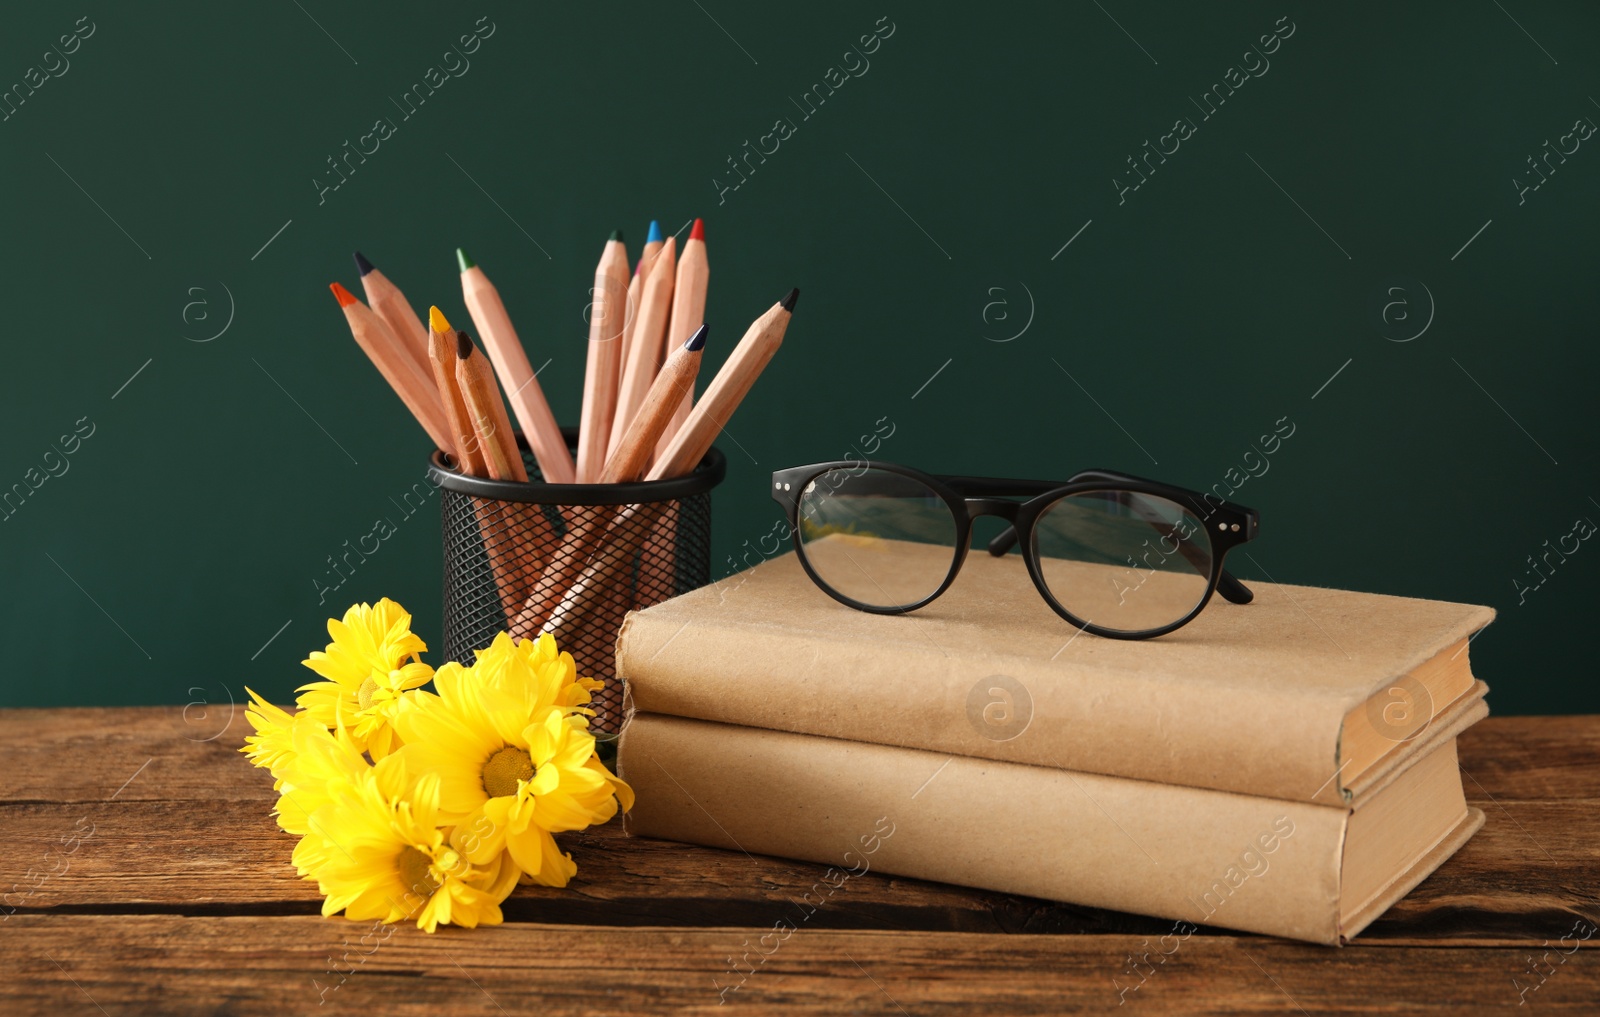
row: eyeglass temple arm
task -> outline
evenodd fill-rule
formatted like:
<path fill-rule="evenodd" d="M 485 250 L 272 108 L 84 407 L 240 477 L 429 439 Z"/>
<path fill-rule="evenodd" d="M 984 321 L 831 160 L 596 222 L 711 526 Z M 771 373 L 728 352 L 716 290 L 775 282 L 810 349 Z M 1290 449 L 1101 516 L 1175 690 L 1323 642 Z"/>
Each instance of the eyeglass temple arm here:
<path fill-rule="evenodd" d="M 1235 604 L 1249 604 L 1253 599 L 1253 592 L 1229 572 L 1224 569 L 1219 576 L 1217 591 L 1225 600 Z M 1009 526 L 987 544 L 989 555 L 999 557 L 1007 553 L 1018 543 L 1018 535 L 1014 526 Z M 1113 480 L 1136 479 L 1123 474 L 1094 470 L 1073 475 L 1069 483 L 1100 479 Z M 1190 562 L 1198 567 L 1206 563 L 1197 560 L 1198 554 L 1187 542 L 1179 542 L 1179 549 Z M 1156 530 L 1162 529 L 1159 520 L 1148 518 L 1144 520 Z"/>

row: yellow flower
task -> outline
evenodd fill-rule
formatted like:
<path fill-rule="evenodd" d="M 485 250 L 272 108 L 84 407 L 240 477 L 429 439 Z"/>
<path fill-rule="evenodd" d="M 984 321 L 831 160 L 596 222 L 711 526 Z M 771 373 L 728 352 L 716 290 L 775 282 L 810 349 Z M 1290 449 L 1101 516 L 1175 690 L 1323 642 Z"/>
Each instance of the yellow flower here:
<path fill-rule="evenodd" d="M 400 751 L 408 769 L 438 779 L 440 822 L 456 825 L 455 842 L 472 863 L 485 864 L 506 850 L 532 882 L 564 887 L 576 870 L 569 856 L 561 854 L 550 834 L 602 823 L 633 804 L 632 790 L 595 758 L 595 740 L 587 729 L 589 691 L 601 683 L 577 678 L 570 654 L 557 654 L 548 636 L 514 645 L 508 637 L 497 638 L 470 669 L 447 663 L 433 678 L 439 694 L 412 693 L 395 721 L 406 748 Z"/>
<path fill-rule="evenodd" d="M 339 791 L 358 786 L 372 768 L 345 730 L 328 731 L 306 710 L 294 715 L 294 761 L 284 769 L 280 783 L 281 794 L 275 812 L 280 829 L 303 838 L 294 850 L 293 860 L 301 876 L 306 876 L 335 848 L 315 817 L 318 811 L 331 802 Z"/>
<path fill-rule="evenodd" d="M 348 725 L 356 744 L 377 760 L 398 748 L 392 725 L 403 693 L 427 683 L 432 678 L 432 669 L 415 658 L 427 647 L 410 629 L 411 617 L 401 606 L 385 597 L 375 605 L 359 604 L 348 609 L 342 621 L 330 619 L 327 626 L 332 641 L 324 651 L 313 651 L 302 664 L 329 680 L 302 685 L 297 703 L 327 728 Z"/>
<path fill-rule="evenodd" d="M 592 699 L 591 693 L 600 690 L 605 683 L 601 680 L 577 676 L 575 662 L 570 653 L 559 651 L 553 635 L 545 632 L 535 639 L 514 640 L 506 633 L 500 632 L 487 649 L 479 651 L 471 670 L 482 684 L 502 688 L 513 696 L 532 696 L 527 700 L 531 715 L 536 716 L 547 708 L 554 707 L 564 714 L 579 714 L 585 717 L 593 716 L 593 710 L 586 706 Z"/>
<path fill-rule="evenodd" d="M 515 885 L 518 870 L 503 857 L 492 857 L 475 866 L 449 843 L 447 827 L 440 824 L 440 783 L 436 776 L 424 775 L 411 783 L 397 756 L 389 756 L 351 782 L 331 783 L 329 799 L 308 818 L 323 840 L 307 878 L 314 878 L 326 898 L 322 911 L 324 917 L 343 911 L 349 920 L 391 922 L 414 919 L 419 928 L 431 932 L 446 922 L 468 927 L 502 922 L 499 904 Z"/>
<path fill-rule="evenodd" d="M 283 782 L 280 771 L 293 761 L 294 755 L 292 731 L 294 716 L 267 701 L 246 686 L 245 690 L 253 700 L 253 704 L 247 707 L 246 718 L 256 733 L 245 738 L 245 744 L 239 751 L 246 754 L 254 766 L 269 769 L 275 779 L 274 790 L 280 790 Z"/>

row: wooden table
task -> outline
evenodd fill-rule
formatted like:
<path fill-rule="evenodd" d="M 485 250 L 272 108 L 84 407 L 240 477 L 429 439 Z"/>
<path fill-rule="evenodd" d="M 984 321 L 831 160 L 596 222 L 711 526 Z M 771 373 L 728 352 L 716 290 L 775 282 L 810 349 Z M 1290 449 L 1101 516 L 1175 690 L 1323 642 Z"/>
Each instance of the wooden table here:
<path fill-rule="evenodd" d="M 288 864 L 292 842 L 271 820 L 271 779 L 236 752 L 246 730 L 243 718 L 146 709 L 0 710 L 0 887 L 15 887 L 0 920 L 0 1013 L 105 1014 L 524 1014 L 633 1013 L 678 1008 L 710 1014 L 778 1008 L 817 1014 L 1053 1013 L 1116 1009 L 1131 955 L 1152 951 L 1170 922 L 871 874 L 852 881 L 761 964 L 757 941 L 822 875 L 820 866 L 625 837 L 614 826 L 564 838 L 580 868 L 568 890 L 521 888 L 506 902 L 502 927 L 424 934 L 407 925 L 383 939 L 366 924 L 319 918 L 320 899 Z M 1490 718 L 1460 740 L 1468 798 L 1487 813 L 1487 826 L 1436 874 L 1344 950 L 1203 929 L 1125 998 L 1126 1013 L 1509 1011 L 1600 1013 L 1600 935 L 1581 943 L 1571 935 L 1600 921 L 1600 717 Z"/>

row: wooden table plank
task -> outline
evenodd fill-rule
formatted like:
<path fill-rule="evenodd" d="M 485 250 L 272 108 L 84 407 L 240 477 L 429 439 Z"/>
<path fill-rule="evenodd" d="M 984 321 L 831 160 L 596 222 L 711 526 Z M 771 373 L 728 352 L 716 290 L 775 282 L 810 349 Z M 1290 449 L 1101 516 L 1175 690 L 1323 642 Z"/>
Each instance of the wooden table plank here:
<path fill-rule="evenodd" d="M 223 704 L 204 706 L 0 710 L 0 803 L 36 801 L 67 802 L 106 800 L 137 771 L 139 775 L 120 792 L 117 800 L 258 800 L 272 797 L 269 785 L 241 779 L 238 770 L 228 765 L 250 731 L 242 705 Z M 1600 718 L 1576 716 L 1492 717 L 1467 731 L 1459 742 L 1468 796 L 1513 801 L 1521 798 L 1567 800 L 1600 798 Z"/>
<path fill-rule="evenodd" d="M 1600 798 L 1600 716 L 1522 716 L 1514 717 L 1491 717 L 1462 734 L 1457 745 L 1467 797 L 1512 801 L 1524 798 L 1552 800 Z"/>
<path fill-rule="evenodd" d="M 650 1012 L 670 1007 L 717 1013 L 784 1006 L 799 1013 L 1047 1013 L 1118 1006 L 1117 985 L 1134 986 L 1130 955 L 1151 952 L 1155 967 L 1125 1000 L 1153 1013 L 1399 1013 L 1517 1008 L 1519 984 L 1543 1011 L 1593 1013 L 1600 994 L 1599 936 L 1566 957 L 1558 949 L 1576 922 L 1600 923 L 1600 718 L 1492 718 L 1461 738 L 1467 797 L 1487 812 L 1488 824 L 1461 852 L 1343 951 L 1202 929 L 1160 964 L 1165 921 L 868 873 L 853 880 L 762 963 L 760 937 L 820 878 L 822 866 L 621 836 L 617 825 L 563 838 L 581 868 L 569 890 L 520 888 L 506 904 L 507 925 L 491 930 L 448 929 L 434 937 L 397 927 L 370 957 L 370 926 L 320 918 L 315 888 L 295 878 L 288 861 L 292 840 L 272 824 L 270 779 L 235 752 L 247 730 L 242 714 L 196 708 L 0 711 L 0 822 L 9 849 L 0 855 L 0 889 L 26 879 L 75 843 L 64 870 L 46 879 L 0 925 L 0 940 L 11 974 L 0 990 L 0 1011 L 17 1012 L 284 1013 L 319 1009 L 317 977 L 331 1006 L 369 1007 L 385 1013 Z M 719 1006 L 717 989 L 739 983 L 746 953 L 757 970 Z M 364 959 L 338 990 L 329 964 Z"/>
<path fill-rule="evenodd" d="M 313 886 L 296 878 L 288 860 L 293 841 L 270 821 L 271 781 L 234 750 L 244 735 L 240 714 L 220 738 L 186 737 L 192 727 L 177 709 L 0 711 L 0 816 L 10 849 L 0 855 L 0 901 L 29 910 L 44 908 L 82 912 L 314 915 L 320 902 Z M 1535 945 L 1558 937 L 1579 917 L 1600 923 L 1600 839 L 1594 836 L 1600 799 L 1600 720 L 1576 718 L 1495 718 L 1464 736 L 1462 755 L 1478 771 L 1481 789 L 1468 780 L 1469 797 L 1488 814 L 1488 824 L 1459 854 L 1363 934 L 1364 941 Z M 520 887 L 505 907 L 512 921 L 609 926 L 768 927 L 817 883 L 823 866 L 643 839 L 625 839 L 616 824 L 561 839 L 579 863 L 579 876 L 567 891 Z M 821 929 L 897 929 L 933 932 L 1165 934 L 1171 924 L 1161 920 L 869 873 L 853 880 L 810 920 Z M 1525 791 L 1495 746 L 1503 729 L 1513 757 L 1534 775 Z M 37 884 L 39 875 L 61 865 L 62 840 L 81 842 L 62 870 Z M 41 802 L 55 780 L 62 786 L 53 802 Z"/>
<path fill-rule="evenodd" d="M 242 779 L 241 773 L 252 769 L 237 751 L 250 731 L 243 704 L 215 706 L 0 710 L 0 802 L 100 802 L 114 798 L 119 801 L 172 801 L 273 800 L 270 782 Z"/>
<path fill-rule="evenodd" d="M 42 881 L 31 896 L 0 899 L 22 909 L 59 908 L 87 911 L 314 914 L 321 903 L 314 886 L 299 879 L 288 862 L 294 839 L 276 829 L 261 802 L 224 802 L 204 810 L 190 803 L 112 802 L 93 805 L 9 805 L 0 809 L 11 850 L 0 856 L 0 888 L 35 885 L 26 871 L 48 872 L 64 837 L 81 839 L 65 870 Z M 1438 872 L 1363 934 L 1365 940 L 1428 937 L 1441 941 L 1532 942 L 1559 936 L 1575 916 L 1600 922 L 1600 846 L 1592 832 L 1600 800 L 1577 802 L 1506 801 L 1504 818 L 1493 820 Z M 524 921 L 602 925 L 770 926 L 782 914 L 801 914 L 794 904 L 822 878 L 823 866 L 622 835 L 616 823 L 604 828 L 561 838 L 579 865 L 579 874 L 567 891 L 521 886 L 507 904 L 508 916 Z M 854 879 L 811 919 L 819 928 L 1052 933 L 1119 932 L 1161 935 L 1171 922 L 871 873 Z"/>
<path fill-rule="evenodd" d="M 7 1013 L 92 1012 L 90 1000 L 107 1013 L 272 1014 L 319 1011 L 322 1005 L 387 1014 L 562 1014 L 678 1012 L 723 1014 L 782 1006 L 795 1014 L 1048 1014 L 1118 1007 L 1119 989 L 1139 982 L 1125 973 L 1129 956 L 1156 948 L 1143 937 L 975 936 L 947 933 L 800 930 L 784 941 L 769 940 L 764 964 L 756 937 L 743 930 L 604 929 L 521 925 L 478 931 L 449 929 L 431 937 L 405 927 L 380 942 L 365 925 L 305 917 L 19 916 L 0 926 L 8 966 Z M 1447 1009 L 1461 1013 L 1518 1008 L 1517 977 L 1540 1012 L 1592 1014 L 1600 993 L 1600 943 L 1579 947 L 1544 976 L 1528 975 L 1526 948 L 1351 947 L 1343 951 L 1258 937 L 1195 937 L 1178 944 L 1125 998 L 1142 1013 L 1403 1014 Z"/>

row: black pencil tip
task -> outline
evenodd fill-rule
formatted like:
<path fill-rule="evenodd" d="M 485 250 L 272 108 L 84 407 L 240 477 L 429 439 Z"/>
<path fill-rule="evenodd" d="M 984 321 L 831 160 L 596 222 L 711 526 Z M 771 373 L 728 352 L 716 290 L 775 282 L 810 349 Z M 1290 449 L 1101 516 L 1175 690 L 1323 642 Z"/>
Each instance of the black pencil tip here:
<path fill-rule="evenodd" d="M 610 234 L 609 241 L 624 241 L 623 232 L 620 230 L 615 230 Z"/>
<path fill-rule="evenodd" d="M 365 276 L 373 271 L 374 267 L 371 262 L 367 260 L 361 252 L 357 251 L 353 255 L 356 265 L 361 276 Z"/>
<path fill-rule="evenodd" d="M 689 338 L 685 344 L 685 349 L 692 352 L 701 350 L 704 346 L 708 335 L 709 327 L 707 324 L 702 324 Z"/>
<path fill-rule="evenodd" d="M 785 310 L 792 313 L 799 296 L 799 292 L 798 288 L 792 288 L 786 296 L 781 299 L 779 303 Z"/>
<path fill-rule="evenodd" d="M 457 330 L 455 334 L 456 336 L 458 358 L 464 360 L 470 358 L 474 348 L 473 343 L 470 337 L 465 331 Z"/>

